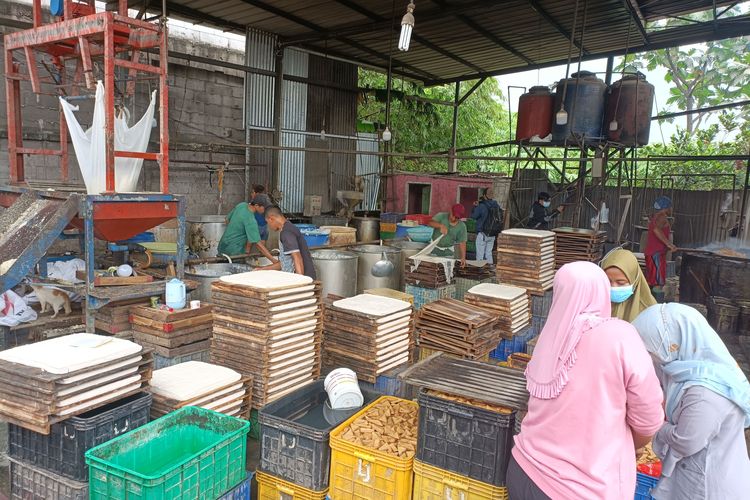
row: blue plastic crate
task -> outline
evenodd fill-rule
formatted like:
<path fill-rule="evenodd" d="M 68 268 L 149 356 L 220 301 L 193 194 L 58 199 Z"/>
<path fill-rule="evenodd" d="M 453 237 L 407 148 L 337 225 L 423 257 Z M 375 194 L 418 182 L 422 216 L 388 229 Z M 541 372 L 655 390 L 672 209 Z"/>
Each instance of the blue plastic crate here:
<path fill-rule="evenodd" d="M 512 346 L 512 340 L 502 339 L 497 348 L 490 352 L 489 356 L 493 359 L 500 361 L 506 361 L 509 354 L 513 353 L 509 351 L 509 346 L 513 347 Z"/>
<path fill-rule="evenodd" d="M 424 305 L 444 298 L 455 298 L 456 292 L 456 287 L 454 284 L 441 287 L 436 289 L 419 287 L 414 285 L 407 284 L 405 288 L 405 293 L 412 295 L 414 298 L 414 308 L 417 310 L 421 309 Z"/>
<path fill-rule="evenodd" d="M 254 472 L 249 472 L 247 478 L 238 485 L 228 492 L 222 496 L 217 500 L 250 500 L 251 496 L 252 480 Z"/>
<path fill-rule="evenodd" d="M 651 496 L 651 490 L 656 487 L 659 479 L 639 472 L 637 472 L 636 485 L 634 500 L 653 500 L 654 497 Z"/>
<path fill-rule="evenodd" d="M 551 307 L 553 295 L 553 290 L 548 290 L 541 296 L 531 295 L 532 311 L 532 315 L 537 317 L 546 318 L 548 315 Z"/>
<path fill-rule="evenodd" d="M 387 223 L 396 224 L 403 221 L 406 214 L 405 213 L 389 212 L 381 213 L 380 218 L 381 223 Z"/>

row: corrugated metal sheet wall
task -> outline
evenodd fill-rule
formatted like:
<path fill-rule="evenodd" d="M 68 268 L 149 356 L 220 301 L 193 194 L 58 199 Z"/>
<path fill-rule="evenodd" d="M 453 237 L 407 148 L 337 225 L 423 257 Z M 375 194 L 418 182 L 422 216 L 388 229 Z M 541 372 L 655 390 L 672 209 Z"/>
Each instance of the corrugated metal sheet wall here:
<path fill-rule="evenodd" d="M 284 74 L 305 77 L 337 87 L 333 88 L 297 82 L 284 81 L 283 88 L 282 146 L 297 147 L 316 147 L 353 150 L 357 146 L 356 117 L 358 74 L 355 66 L 293 49 L 284 49 Z M 323 210 L 336 210 L 341 206 L 335 200 L 336 190 L 353 188 L 353 178 L 357 170 L 357 156 L 283 151 L 280 155 L 279 189 L 283 192 L 282 209 L 292 212 L 301 212 L 305 193 L 324 195 Z M 274 77 L 249 75 L 246 108 L 249 143 L 272 144 L 274 84 Z M 247 42 L 246 65 L 273 71 L 275 66 L 274 47 L 276 40 L 273 35 L 249 30 Z M 270 173 L 272 155 L 268 152 L 251 151 L 248 160 L 254 164 L 268 165 L 268 178 Z M 316 168 L 326 169 L 326 175 L 305 175 L 306 161 L 314 161 Z M 320 141 L 320 132 L 324 127 L 327 134 L 324 140 Z"/>
<path fill-rule="evenodd" d="M 380 189 L 380 173 L 382 170 L 382 160 L 380 157 L 371 155 L 357 155 L 356 160 L 356 175 L 363 177 L 365 184 L 365 198 L 361 204 L 362 210 L 373 210 L 377 209 L 378 198 Z M 357 141 L 357 151 L 366 151 L 377 152 L 379 149 L 378 135 L 373 133 L 359 133 Z"/>

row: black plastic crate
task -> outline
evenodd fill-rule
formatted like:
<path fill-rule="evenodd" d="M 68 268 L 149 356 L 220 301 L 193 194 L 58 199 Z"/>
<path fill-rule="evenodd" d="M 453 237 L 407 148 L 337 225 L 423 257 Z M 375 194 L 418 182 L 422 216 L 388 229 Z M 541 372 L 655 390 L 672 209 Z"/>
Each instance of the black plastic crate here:
<path fill-rule="evenodd" d="M 48 436 L 11 424 L 9 426 L 9 452 L 10 456 L 35 466 L 77 481 L 88 481 L 88 469 L 84 456 L 88 449 L 108 441 L 119 435 L 148 423 L 152 398 L 150 393 L 142 392 L 114 402 L 107 405 L 52 425 Z"/>
<path fill-rule="evenodd" d="M 320 491 L 328 489 L 330 462 L 329 433 L 342 422 L 357 412 L 360 408 L 347 411 L 334 411 L 335 415 L 328 413 L 329 417 L 335 416 L 334 424 L 326 420 L 320 407 L 327 401 L 327 394 L 324 388 L 324 383 L 322 379 L 306 385 L 281 399 L 266 406 L 259 411 L 261 454 L 260 470 L 313 491 Z M 380 394 L 360 385 L 366 405 L 378 398 Z"/>
<path fill-rule="evenodd" d="M 437 397 L 422 389 L 419 395 L 419 420 L 418 439 L 416 459 L 426 464 L 463 475 L 475 480 L 496 486 L 505 486 L 506 473 L 513 444 L 513 433 L 515 422 L 515 411 L 509 414 L 503 414 Z"/>
<path fill-rule="evenodd" d="M 46 471 L 19 460 L 10 459 L 10 481 L 11 499 L 16 500 L 89 500 L 88 482 L 82 482 L 60 477 L 53 472 Z"/>

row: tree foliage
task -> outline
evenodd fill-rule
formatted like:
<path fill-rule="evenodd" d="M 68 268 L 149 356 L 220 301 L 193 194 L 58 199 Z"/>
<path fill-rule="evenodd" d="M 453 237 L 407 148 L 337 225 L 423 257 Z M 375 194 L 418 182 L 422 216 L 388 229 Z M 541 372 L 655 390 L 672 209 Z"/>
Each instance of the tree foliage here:
<path fill-rule="evenodd" d="M 394 78 L 391 93 L 391 117 L 392 147 L 395 152 L 416 153 L 414 158 L 392 158 L 395 169 L 426 171 L 446 171 L 448 161 L 441 159 L 426 159 L 418 157 L 418 153 L 436 153 L 448 151 L 451 146 L 453 108 L 450 104 L 454 101 L 455 85 L 425 87 L 413 82 Z M 489 77 L 459 108 L 457 135 L 457 148 L 500 142 L 508 139 L 509 118 L 497 80 Z M 385 126 L 385 113 L 387 97 L 386 78 L 384 74 L 360 68 L 359 81 L 363 90 L 358 113 L 359 121 L 375 123 L 381 131 Z M 472 160 L 459 162 L 459 171 L 496 170 L 500 168 L 496 162 Z M 482 155 L 507 155 L 507 149 L 494 147 L 477 151 Z M 461 82 L 460 91 L 463 96 L 477 81 Z"/>

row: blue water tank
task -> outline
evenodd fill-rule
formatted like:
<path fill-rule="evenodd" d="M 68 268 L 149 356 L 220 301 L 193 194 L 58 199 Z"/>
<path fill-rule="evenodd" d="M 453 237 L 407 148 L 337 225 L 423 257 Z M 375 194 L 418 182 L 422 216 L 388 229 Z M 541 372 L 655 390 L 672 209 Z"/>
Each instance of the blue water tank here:
<path fill-rule="evenodd" d="M 564 93 L 565 95 L 564 108 L 568 115 L 567 124 L 559 125 L 553 120 L 552 139 L 554 143 L 576 143 L 580 141 L 587 142 L 597 142 L 603 139 L 603 119 L 607 89 L 606 84 L 592 73 L 587 71 L 581 71 L 572 75 L 569 79 L 558 82 L 556 89 L 553 117 L 557 115 L 561 108 Z"/>
<path fill-rule="evenodd" d="M 56 16 L 62 16 L 64 12 L 64 0 L 51 0 L 50 5 L 50 11 L 51 15 Z"/>

